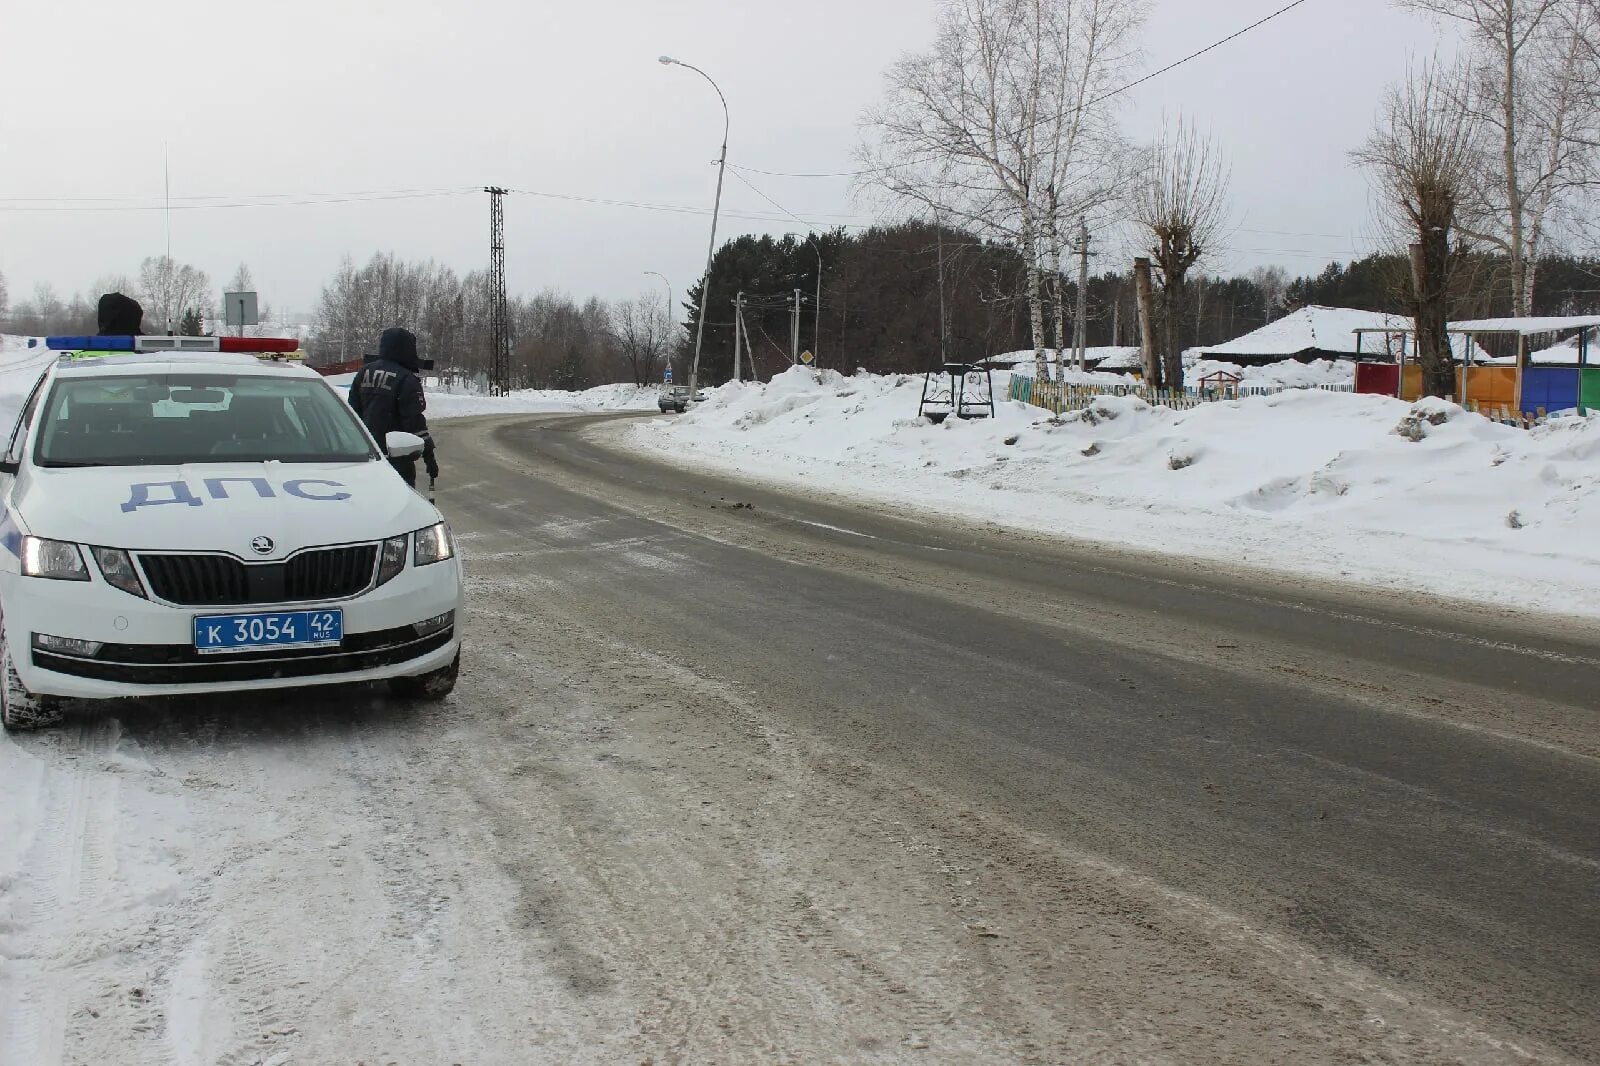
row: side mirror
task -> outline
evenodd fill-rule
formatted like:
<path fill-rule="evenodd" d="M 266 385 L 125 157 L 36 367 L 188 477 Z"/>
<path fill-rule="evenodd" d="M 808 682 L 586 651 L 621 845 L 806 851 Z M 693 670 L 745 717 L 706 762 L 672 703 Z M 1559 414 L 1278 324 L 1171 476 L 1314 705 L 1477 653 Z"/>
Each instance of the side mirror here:
<path fill-rule="evenodd" d="M 417 435 L 401 431 L 392 431 L 386 434 L 385 447 L 389 458 L 407 458 L 419 455 L 425 450 L 425 440 Z"/>

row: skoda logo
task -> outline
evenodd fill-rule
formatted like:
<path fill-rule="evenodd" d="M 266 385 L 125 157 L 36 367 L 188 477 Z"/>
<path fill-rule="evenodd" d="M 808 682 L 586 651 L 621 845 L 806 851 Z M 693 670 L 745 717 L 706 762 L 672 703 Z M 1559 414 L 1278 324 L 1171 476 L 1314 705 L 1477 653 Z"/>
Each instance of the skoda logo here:
<path fill-rule="evenodd" d="M 272 553 L 275 546 L 274 542 L 271 538 L 264 536 L 257 536 L 251 542 L 251 547 L 254 552 L 261 555 L 268 555 Z"/>

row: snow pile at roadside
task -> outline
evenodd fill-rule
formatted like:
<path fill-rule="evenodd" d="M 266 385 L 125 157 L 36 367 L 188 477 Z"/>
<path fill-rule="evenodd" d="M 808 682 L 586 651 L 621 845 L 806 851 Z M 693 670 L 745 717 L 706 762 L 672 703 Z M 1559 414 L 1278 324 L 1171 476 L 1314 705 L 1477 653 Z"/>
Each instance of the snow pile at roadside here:
<path fill-rule="evenodd" d="M 28 393 L 55 355 L 44 347 L 28 348 L 26 337 L 0 334 L 0 423 L 8 435 L 19 410 Z"/>
<path fill-rule="evenodd" d="M 1111 395 L 1057 422 L 1036 408 L 1004 400 L 995 419 L 935 426 L 916 418 L 921 379 L 792 370 L 766 385 L 725 386 L 687 415 L 628 427 L 627 437 L 654 455 L 687 457 L 751 476 L 1042 532 L 1528 607 L 1600 615 L 1600 433 L 1600 417 L 1559 419 L 1530 432 L 1504 427 L 1438 400 L 1415 406 L 1386 397 L 1304 390 L 1209 404 L 1181 412 Z"/>

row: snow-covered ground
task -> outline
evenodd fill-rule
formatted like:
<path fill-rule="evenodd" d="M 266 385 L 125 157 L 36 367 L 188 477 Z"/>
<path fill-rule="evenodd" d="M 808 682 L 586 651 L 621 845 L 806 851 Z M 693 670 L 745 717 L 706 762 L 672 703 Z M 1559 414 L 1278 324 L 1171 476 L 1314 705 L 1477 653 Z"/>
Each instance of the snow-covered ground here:
<path fill-rule="evenodd" d="M 625 437 L 644 450 L 779 483 L 1034 531 L 1321 577 L 1474 599 L 1507 606 L 1600 617 L 1600 433 L 1600 417 L 1557 419 L 1530 432 L 1502 426 L 1446 403 L 1426 403 L 1417 441 L 1395 432 L 1415 408 L 1392 398 L 1304 389 L 1174 411 L 1127 397 L 1108 397 L 1055 423 L 1038 408 L 1002 401 L 995 420 L 933 425 L 916 418 L 921 379 L 793 370 L 764 385 L 723 386 L 688 415 L 631 425 Z M 1318 368 L 1295 365 L 1277 374 L 1318 376 Z"/>

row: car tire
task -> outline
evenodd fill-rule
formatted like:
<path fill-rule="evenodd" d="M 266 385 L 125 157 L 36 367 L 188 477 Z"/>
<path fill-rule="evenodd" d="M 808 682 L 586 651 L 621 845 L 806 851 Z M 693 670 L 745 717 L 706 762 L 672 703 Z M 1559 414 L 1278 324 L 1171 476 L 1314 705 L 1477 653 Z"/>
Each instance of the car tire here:
<path fill-rule="evenodd" d="M 29 731 L 56 725 L 62 720 L 61 705 L 59 699 L 35 695 L 24 687 L 12 661 L 8 645 L 4 645 L 4 629 L 0 625 L 0 722 L 7 732 Z"/>
<path fill-rule="evenodd" d="M 459 675 L 460 665 L 460 651 L 449 665 L 422 675 L 394 678 L 387 681 L 391 694 L 402 698 L 423 700 L 432 702 L 442 700 L 452 692 Z"/>

